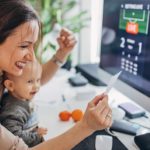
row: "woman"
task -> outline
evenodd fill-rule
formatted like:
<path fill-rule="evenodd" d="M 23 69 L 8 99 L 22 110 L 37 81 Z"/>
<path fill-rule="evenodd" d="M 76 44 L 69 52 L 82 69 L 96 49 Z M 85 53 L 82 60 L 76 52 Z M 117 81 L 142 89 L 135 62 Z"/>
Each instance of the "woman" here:
<path fill-rule="evenodd" d="M 1 77 L 0 88 L 0 94 L 2 97 L 3 90 L 2 81 L 2 77 L 3 71 L 10 73 L 17 76 L 21 75 L 24 67 L 28 61 L 32 61 L 34 58 L 34 46 L 38 38 L 40 30 L 40 22 L 35 12 L 31 7 L 27 6 L 23 0 L 0 0 L 0 73 Z M 100 95 L 95 97 L 88 105 L 84 115 L 83 119 L 79 122 L 72 128 L 63 134 L 47 141 L 30 149 L 35 150 L 69 150 L 77 144 L 86 137 L 93 133 L 96 130 L 100 130 L 109 127 L 111 124 L 111 111 L 108 105 L 108 97 L 104 95 Z M 46 83 L 52 77 L 59 67 L 59 64 L 63 63 L 73 48 L 76 42 L 73 35 L 67 30 L 62 30 L 58 39 L 58 41 L 60 48 L 52 59 L 47 63 L 43 65 L 42 84 Z M 27 150 L 29 149 L 25 143 L 20 139 L 12 134 L 5 128 L 0 124 L 0 148 L 3 150 Z"/>

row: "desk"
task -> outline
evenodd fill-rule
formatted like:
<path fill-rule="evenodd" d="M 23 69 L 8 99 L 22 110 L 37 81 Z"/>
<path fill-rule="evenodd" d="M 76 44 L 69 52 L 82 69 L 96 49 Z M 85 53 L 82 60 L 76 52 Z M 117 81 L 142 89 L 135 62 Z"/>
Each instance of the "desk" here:
<path fill-rule="evenodd" d="M 60 70 L 52 80 L 41 88 L 38 94 L 34 98 L 36 103 L 38 107 L 38 113 L 39 117 L 40 125 L 48 128 L 48 133 L 45 137 L 45 139 L 49 139 L 58 135 L 62 133 L 72 127 L 74 124 L 73 120 L 69 119 L 71 120 L 67 122 L 61 122 L 58 117 L 59 112 L 67 109 L 68 110 L 72 110 L 76 108 L 80 108 L 84 111 L 86 107 L 88 102 L 97 94 L 101 93 L 105 91 L 105 87 L 99 87 L 89 84 L 83 87 L 79 87 L 75 88 L 71 86 L 68 82 L 68 78 L 74 74 L 65 70 Z M 130 99 L 116 90 L 117 89 L 112 89 L 109 94 L 109 103 L 114 107 L 123 102 L 131 101 L 130 100 Z M 128 149 L 133 149 L 131 150 L 138 149 L 134 146 L 133 141 L 133 136 L 128 135 L 120 133 L 115 133 L 118 135 L 119 139 L 121 138 L 123 143 L 125 144 Z M 66 102 L 63 101 L 62 95 L 64 95 L 66 99 Z"/>

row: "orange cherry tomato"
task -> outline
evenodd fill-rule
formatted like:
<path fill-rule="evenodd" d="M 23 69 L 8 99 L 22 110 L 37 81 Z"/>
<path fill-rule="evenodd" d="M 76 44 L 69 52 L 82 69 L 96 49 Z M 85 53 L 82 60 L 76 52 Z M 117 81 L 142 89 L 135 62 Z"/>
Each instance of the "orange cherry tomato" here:
<path fill-rule="evenodd" d="M 82 110 L 78 109 L 75 109 L 74 112 L 73 110 L 71 115 L 73 120 L 76 122 L 81 120 L 83 116 L 83 114 Z"/>
<path fill-rule="evenodd" d="M 59 113 L 59 117 L 61 121 L 68 121 L 70 119 L 71 115 L 71 113 L 70 112 L 65 110 L 66 111 L 63 111 Z"/>

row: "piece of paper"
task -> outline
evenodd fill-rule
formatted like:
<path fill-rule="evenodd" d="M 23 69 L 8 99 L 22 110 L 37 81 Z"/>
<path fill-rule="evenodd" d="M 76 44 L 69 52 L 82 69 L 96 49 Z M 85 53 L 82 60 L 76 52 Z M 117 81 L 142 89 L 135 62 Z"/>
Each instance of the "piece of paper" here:
<path fill-rule="evenodd" d="M 120 72 L 111 77 L 111 78 L 104 93 L 107 94 L 108 94 L 111 89 L 114 85 L 122 72 L 121 70 Z"/>
<path fill-rule="evenodd" d="M 95 149 L 98 150 L 112 150 L 112 137 L 111 136 L 103 135 L 98 135 L 96 136 L 95 145 Z"/>

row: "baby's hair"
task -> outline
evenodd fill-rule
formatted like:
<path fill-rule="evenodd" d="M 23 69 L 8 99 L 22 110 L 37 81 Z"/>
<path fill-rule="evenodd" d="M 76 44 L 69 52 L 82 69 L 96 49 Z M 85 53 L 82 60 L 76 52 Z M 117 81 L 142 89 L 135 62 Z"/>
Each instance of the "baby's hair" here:
<path fill-rule="evenodd" d="M 34 61 L 30 62 L 27 63 L 24 69 L 28 68 L 26 67 L 31 67 L 32 70 L 32 67 L 36 67 L 37 65 L 37 70 L 40 69 L 42 69 L 42 65 L 41 64 L 38 60 L 34 59 Z M 13 80 L 13 77 L 17 77 L 9 73 L 5 72 L 3 74 L 3 82 L 2 82 L 5 87 L 4 82 L 4 81 L 9 80 Z M 30 72 L 30 76 L 32 73 L 33 72 Z"/>
<path fill-rule="evenodd" d="M 8 73 L 4 71 L 3 74 L 3 84 L 5 80 L 9 79 L 9 73 Z"/>
<path fill-rule="evenodd" d="M 28 66 L 29 65 L 33 66 L 33 68 L 37 66 L 37 71 L 39 68 L 42 69 L 42 66 L 40 62 L 36 59 L 32 62 L 28 62 L 30 63 L 26 65 Z"/>

